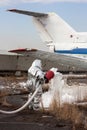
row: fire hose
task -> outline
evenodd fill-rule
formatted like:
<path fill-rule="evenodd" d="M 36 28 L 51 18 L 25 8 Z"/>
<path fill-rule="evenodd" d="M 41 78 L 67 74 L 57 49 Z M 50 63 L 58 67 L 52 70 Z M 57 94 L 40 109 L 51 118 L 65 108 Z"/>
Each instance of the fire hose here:
<path fill-rule="evenodd" d="M 0 110 L 0 113 L 7 114 L 14 114 L 19 112 L 26 108 L 31 102 L 36 95 L 40 88 L 42 84 L 38 81 L 36 85 L 36 89 L 34 93 L 32 95 L 30 99 L 28 94 L 28 101 L 21 107 L 15 110 L 11 111 Z"/>

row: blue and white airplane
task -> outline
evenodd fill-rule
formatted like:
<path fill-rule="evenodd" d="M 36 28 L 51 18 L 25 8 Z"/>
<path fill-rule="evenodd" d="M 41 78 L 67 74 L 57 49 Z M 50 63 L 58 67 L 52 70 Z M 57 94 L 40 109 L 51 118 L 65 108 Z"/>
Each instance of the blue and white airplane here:
<path fill-rule="evenodd" d="M 40 13 L 28 11 L 19 10 L 15 9 L 10 9 L 12 10 L 7 10 L 9 11 L 22 14 L 28 15 L 33 17 L 33 21 L 43 41 L 49 48 L 50 51 L 63 54 L 76 54 L 74 55 L 83 54 L 87 54 L 87 32 L 77 32 L 59 16 L 57 14 L 53 13 Z"/>
<path fill-rule="evenodd" d="M 43 62 L 44 70 L 47 69 L 48 69 L 53 66 L 56 67 L 58 67 L 59 71 L 68 71 L 79 72 L 83 71 L 87 72 L 87 60 L 84 60 L 83 57 L 86 53 L 87 55 L 87 33 L 85 32 L 76 32 L 72 27 L 67 24 L 64 20 L 54 13 L 41 13 L 28 11 L 15 9 L 11 9 L 7 11 L 13 12 L 30 16 L 32 16 L 33 20 L 34 23 L 42 39 L 46 46 L 48 46 L 51 52 L 44 52 L 40 50 L 39 52 L 39 50 L 35 52 L 31 52 L 21 53 L 25 55 L 26 53 L 26 56 L 29 55 L 28 60 L 31 61 L 31 59 L 39 57 Z M 27 62 L 23 67 L 27 68 L 27 65 L 29 68 L 29 62 Z M 16 52 L 19 53 L 20 53 L 20 51 Z M 23 61 L 26 62 L 26 61 L 27 60 Z M 56 53 L 51 53 L 54 52 Z M 82 59 L 81 57 L 82 54 Z M 79 58 L 78 56 L 79 54 Z"/>

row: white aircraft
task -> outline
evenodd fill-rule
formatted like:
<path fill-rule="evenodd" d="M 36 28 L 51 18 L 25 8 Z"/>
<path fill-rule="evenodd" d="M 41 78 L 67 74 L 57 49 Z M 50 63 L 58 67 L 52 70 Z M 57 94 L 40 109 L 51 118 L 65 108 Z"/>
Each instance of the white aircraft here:
<path fill-rule="evenodd" d="M 67 24 L 64 20 L 54 13 L 50 13 L 44 14 L 46 13 L 40 13 L 28 11 L 19 10 L 15 9 L 10 9 L 12 10 L 7 10 L 9 11 L 22 14 L 26 15 L 33 16 L 33 21 L 42 39 L 45 44 L 49 47 L 50 51 L 63 54 L 87 54 L 87 32 L 76 32 L 72 27 Z"/>
<path fill-rule="evenodd" d="M 21 70 L 28 69 L 30 62 L 31 61 L 37 58 L 41 59 L 43 62 L 43 66 L 44 70 L 47 69 L 48 69 L 54 66 L 54 67 L 58 67 L 59 71 L 76 71 L 74 72 L 81 71 L 87 71 L 87 60 L 83 60 L 85 59 L 70 56 L 72 54 L 86 54 L 87 52 L 87 33 L 78 33 L 72 28 L 63 20 L 58 16 L 54 13 L 50 13 L 44 14 L 46 13 L 40 13 L 28 11 L 21 10 L 15 9 L 11 9 L 7 11 L 9 11 L 17 13 L 26 15 L 34 17 L 33 18 L 34 24 L 35 24 L 39 33 L 42 38 L 44 43 L 48 46 L 50 51 L 53 51 L 51 52 L 47 52 L 39 51 L 30 52 L 22 50 L 22 52 L 21 52 L 18 50 L 14 51 L 13 49 L 13 52 L 20 53 L 24 55 L 24 57 L 19 56 L 17 63 L 17 69 Z M 64 54 L 70 54 L 69 56 Z M 52 52 L 56 52 L 57 53 L 52 53 Z M 20 61 L 21 58 L 22 61 Z M 23 57 L 24 59 L 22 59 Z M 27 61 L 26 59 L 27 57 Z M 59 54 L 60 53 L 62 54 Z M 24 63 L 23 61 L 24 60 Z"/>

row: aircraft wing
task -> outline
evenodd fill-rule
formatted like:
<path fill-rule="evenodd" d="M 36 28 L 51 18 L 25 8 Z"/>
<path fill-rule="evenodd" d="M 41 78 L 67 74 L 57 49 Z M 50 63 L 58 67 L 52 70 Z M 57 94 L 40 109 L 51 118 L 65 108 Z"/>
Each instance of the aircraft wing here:
<path fill-rule="evenodd" d="M 26 70 L 26 72 L 31 65 L 32 63 L 35 59 L 41 59 L 44 71 L 45 70 L 47 70 L 53 67 L 59 68 L 58 69 L 59 71 L 64 72 L 86 72 L 87 70 L 87 61 L 80 58 L 78 58 L 70 56 L 60 54 L 49 52 L 44 51 L 40 50 L 33 49 L 29 50 L 25 48 L 25 49 L 10 50 L 9 52 L 12 52 L 18 54 L 22 54 L 17 56 L 20 57 L 16 60 L 18 60 L 18 66 L 19 70 Z"/>
<path fill-rule="evenodd" d="M 35 12 L 29 11 L 20 10 L 16 9 L 9 9 L 11 10 L 6 10 L 8 11 L 21 14 L 28 15 L 36 17 L 47 17 L 48 15 L 49 14 Z"/>

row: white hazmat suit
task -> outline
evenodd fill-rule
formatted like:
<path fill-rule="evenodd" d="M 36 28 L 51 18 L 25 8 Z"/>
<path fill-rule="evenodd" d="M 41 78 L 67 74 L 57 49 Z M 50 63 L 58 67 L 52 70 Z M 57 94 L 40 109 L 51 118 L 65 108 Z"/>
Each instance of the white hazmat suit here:
<path fill-rule="evenodd" d="M 34 61 L 31 66 L 28 70 L 28 74 L 29 80 L 28 81 L 29 87 L 32 91 L 32 92 L 36 90 L 36 86 L 38 85 L 36 85 L 39 80 L 44 80 L 44 72 L 42 70 L 42 65 L 41 60 L 38 59 L 34 60 Z M 29 106 L 30 109 L 38 110 L 39 108 L 39 106 L 41 98 L 42 92 L 42 88 L 40 88 L 37 94 L 34 98 L 34 99 Z"/>

